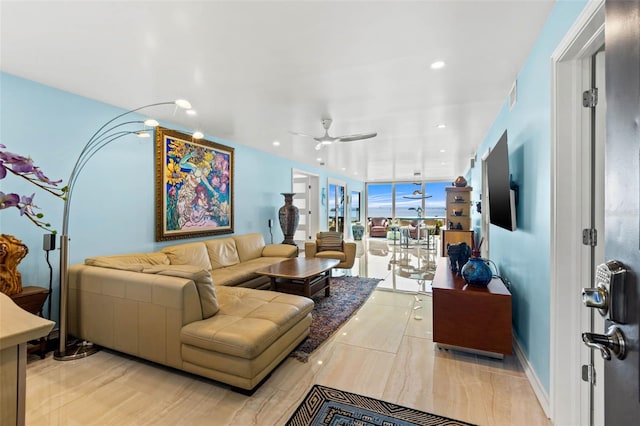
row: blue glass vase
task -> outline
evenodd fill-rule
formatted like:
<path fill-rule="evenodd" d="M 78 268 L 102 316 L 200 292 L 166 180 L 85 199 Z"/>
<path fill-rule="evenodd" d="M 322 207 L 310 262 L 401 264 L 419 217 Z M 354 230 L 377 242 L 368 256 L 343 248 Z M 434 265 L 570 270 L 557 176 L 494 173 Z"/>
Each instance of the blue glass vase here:
<path fill-rule="evenodd" d="M 462 267 L 461 274 L 467 284 L 477 287 L 487 287 L 491 280 L 493 275 L 492 271 L 488 263 L 485 259 L 478 257 L 471 257 L 466 264 Z"/>

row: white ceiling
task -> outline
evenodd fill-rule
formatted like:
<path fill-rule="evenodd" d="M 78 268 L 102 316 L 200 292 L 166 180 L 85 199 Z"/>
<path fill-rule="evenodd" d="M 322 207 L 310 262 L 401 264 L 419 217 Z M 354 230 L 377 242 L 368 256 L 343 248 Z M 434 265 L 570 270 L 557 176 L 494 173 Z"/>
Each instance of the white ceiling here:
<path fill-rule="evenodd" d="M 189 99 L 198 113 L 197 117 L 156 116 L 204 133 L 315 166 L 320 156 L 328 170 L 360 180 L 416 180 L 416 171 L 426 180 L 449 180 L 462 173 L 496 117 L 553 6 L 554 0 L 516 1 L 451 0 L 433 1 L 174 1 L 44 2 L 0 1 L 0 66 L 3 71 L 128 109 L 155 102 L 181 98 Z M 288 130 L 322 136 L 321 117 L 332 117 L 331 136 L 378 131 L 375 139 L 334 144 L 318 152 L 312 139 L 291 135 Z M 445 60 L 446 66 L 438 72 L 430 69 L 431 62 Z M 446 129 L 435 128 L 438 123 L 447 123 Z"/>

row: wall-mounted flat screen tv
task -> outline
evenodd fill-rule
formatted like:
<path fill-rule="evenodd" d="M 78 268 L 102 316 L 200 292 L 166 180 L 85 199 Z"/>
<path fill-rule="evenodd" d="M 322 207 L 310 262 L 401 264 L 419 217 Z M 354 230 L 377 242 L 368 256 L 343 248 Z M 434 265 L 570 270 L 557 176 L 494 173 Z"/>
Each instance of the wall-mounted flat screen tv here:
<path fill-rule="evenodd" d="M 510 231 L 516 231 L 516 214 L 515 191 L 511 189 L 511 185 L 507 137 L 506 129 L 499 140 L 491 151 L 486 161 L 488 190 L 488 198 L 490 223 Z"/>

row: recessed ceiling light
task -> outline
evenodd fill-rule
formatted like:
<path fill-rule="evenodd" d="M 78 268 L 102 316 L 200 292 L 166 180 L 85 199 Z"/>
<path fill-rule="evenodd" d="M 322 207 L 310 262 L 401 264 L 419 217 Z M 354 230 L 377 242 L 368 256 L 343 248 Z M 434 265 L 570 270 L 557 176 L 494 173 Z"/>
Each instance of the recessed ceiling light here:
<path fill-rule="evenodd" d="M 344 171 L 346 170 L 346 167 L 342 167 L 341 170 Z"/>
<path fill-rule="evenodd" d="M 431 69 L 436 70 L 441 69 L 446 65 L 444 61 L 439 60 L 434 62 L 430 65 Z"/>
<path fill-rule="evenodd" d="M 192 109 L 190 109 L 186 111 L 186 114 L 191 115 L 195 115 L 197 114 L 196 110 Z"/>
<path fill-rule="evenodd" d="M 276 140 L 277 141 L 274 141 L 272 142 L 273 146 L 280 146 L 280 142 Z"/>
<path fill-rule="evenodd" d="M 435 126 L 439 129 L 443 129 L 447 127 L 448 126 L 444 123 L 440 123 Z"/>
<path fill-rule="evenodd" d="M 440 149 L 439 153 L 440 151 L 440 153 L 444 153 L 447 151 L 444 149 Z"/>
<path fill-rule="evenodd" d="M 322 158 L 318 157 L 317 160 L 319 162 L 323 161 L 322 160 Z"/>

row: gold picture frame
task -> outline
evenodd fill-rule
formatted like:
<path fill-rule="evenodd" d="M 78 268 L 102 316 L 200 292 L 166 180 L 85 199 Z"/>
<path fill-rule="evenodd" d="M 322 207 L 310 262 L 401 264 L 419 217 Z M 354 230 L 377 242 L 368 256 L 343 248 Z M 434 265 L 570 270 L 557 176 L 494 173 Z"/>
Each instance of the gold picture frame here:
<path fill-rule="evenodd" d="M 156 130 L 155 150 L 156 178 L 156 241 L 190 238 L 212 235 L 233 233 L 233 189 L 234 149 L 230 147 L 202 139 L 195 140 L 190 135 L 158 126 Z"/>

